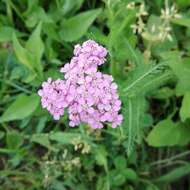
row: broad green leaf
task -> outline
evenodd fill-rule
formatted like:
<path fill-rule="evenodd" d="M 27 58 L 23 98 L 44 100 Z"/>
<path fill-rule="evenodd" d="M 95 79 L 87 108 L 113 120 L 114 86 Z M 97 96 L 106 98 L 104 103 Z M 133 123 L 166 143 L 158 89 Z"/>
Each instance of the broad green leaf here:
<path fill-rule="evenodd" d="M 171 119 L 165 119 L 167 120 L 160 121 L 152 130 L 149 134 L 147 138 L 147 141 L 150 146 L 158 147 L 169 146 L 179 145 L 183 145 L 187 144 L 190 140 L 190 127 L 185 125 L 181 123 L 175 123 L 170 120 Z"/>
<path fill-rule="evenodd" d="M 39 104 L 39 97 L 35 94 L 33 94 L 29 96 L 25 95 L 21 95 L 17 96 L 16 100 L 8 107 L 0 118 L 0 122 L 5 122 L 15 120 L 20 120 L 25 118 L 31 115 L 35 110 Z"/>
<path fill-rule="evenodd" d="M 157 147 L 165 146 L 169 146 L 176 145 L 180 136 L 177 129 L 178 126 L 170 120 L 168 119 L 160 122 L 155 126 L 149 134 L 147 138 L 147 141 L 149 145 Z"/>
<path fill-rule="evenodd" d="M 183 98 L 182 105 L 180 109 L 180 117 L 182 122 L 183 122 L 188 118 L 190 118 L 190 92 L 189 92 L 185 93 L 185 94 Z"/>
<path fill-rule="evenodd" d="M 176 91 L 177 95 L 182 95 L 186 93 L 188 91 L 190 91 L 190 82 L 189 84 L 190 78 L 190 59 L 185 59 L 183 60 L 181 61 L 183 62 L 174 62 L 170 64 L 171 67 L 178 79 L 178 82 L 176 86 Z"/>
<path fill-rule="evenodd" d="M 161 57 L 162 55 L 163 59 L 168 60 L 169 64 L 168 64 L 172 70 L 173 72 L 176 76 L 178 80 L 176 87 L 176 93 L 178 96 L 183 95 L 187 92 L 190 91 L 190 82 L 189 84 L 190 78 L 190 59 L 188 58 L 181 58 L 180 52 L 176 51 L 172 51 L 174 52 L 166 52 L 161 54 Z"/>
<path fill-rule="evenodd" d="M 124 170 L 123 173 L 127 179 L 132 181 L 136 181 L 138 177 L 136 173 L 133 169 L 128 168 Z"/>
<path fill-rule="evenodd" d="M 58 142 L 62 144 L 68 144 L 72 143 L 73 139 L 81 137 L 80 136 L 80 135 L 76 133 L 60 132 L 52 132 L 49 137 L 50 139 Z"/>
<path fill-rule="evenodd" d="M 120 186 L 124 184 L 126 180 L 126 178 L 124 174 L 119 170 L 113 169 L 115 170 L 111 170 L 110 173 L 110 178 L 111 186 Z"/>
<path fill-rule="evenodd" d="M 42 66 L 40 60 L 41 62 L 41 58 L 44 51 L 44 45 L 42 41 L 40 36 L 41 32 L 41 25 L 43 24 L 39 23 L 38 25 L 31 35 L 26 43 L 26 49 L 30 51 L 35 58 L 35 63 L 34 61 L 33 66 L 40 72 L 42 72 Z"/>
<path fill-rule="evenodd" d="M 116 169 L 120 170 L 124 170 L 125 169 L 127 165 L 126 160 L 126 158 L 122 156 L 117 156 L 114 160 L 114 162 Z"/>
<path fill-rule="evenodd" d="M 95 9 L 89 11 L 83 12 L 73 17 L 66 20 L 63 20 L 62 25 L 62 29 L 60 32 L 60 36 L 62 40 L 71 42 L 77 40 L 85 34 L 89 27 L 100 13 L 101 11 L 101 9 Z"/>
<path fill-rule="evenodd" d="M 17 57 L 20 62 L 21 63 L 27 67 L 27 68 L 33 72 L 34 72 L 33 63 L 34 65 L 34 58 L 32 54 L 26 49 L 22 47 L 17 38 L 15 34 L 13 34 L 13 46 L 15 53 Z"/>

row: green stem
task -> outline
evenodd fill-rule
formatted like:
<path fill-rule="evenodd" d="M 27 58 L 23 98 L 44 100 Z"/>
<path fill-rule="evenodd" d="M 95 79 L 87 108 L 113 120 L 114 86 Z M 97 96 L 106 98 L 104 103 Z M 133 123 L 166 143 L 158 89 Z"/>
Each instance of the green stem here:
<path fill-rule="evenodd" d="M 178 154 L 166 159 L 160 160 L 159 160 L 155 162 L 150 163 L 150 166 L 153 166 L 162 164 L 167 163 L 179 158 L 186 156 L 190 154 L 190 151 L 185 151 L 185 152 Z"/>
<path fill-rule="evenodd" d="M 20 86 L 14 83 L 9 80 L 6 80 L 0 79 L 0 81 L 5 83 L 19 90 L 28 94 L 29 94 L 33 93 L 27 89 Z"/>

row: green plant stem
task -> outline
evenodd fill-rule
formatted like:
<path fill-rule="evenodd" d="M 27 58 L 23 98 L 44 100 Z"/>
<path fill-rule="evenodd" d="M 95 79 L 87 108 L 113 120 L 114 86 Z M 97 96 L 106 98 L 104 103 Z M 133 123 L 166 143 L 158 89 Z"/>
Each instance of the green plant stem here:
<path fill-rule="evenodd" d="M 179 158 L 186 156 L 190 154 L 190 151 L 185 151 L 185 152 L 178 154 L 166 159 L 160 160 L 159 160 L 155 162 L 150 163 L 150 166 L 153 166 L 162 164 L 167 163 Z"/>
<path fill-rule="evenodd" d="M 157 186 L 153 184 L 153 183 L 146 179 L 141 179 L 143 178 L 139 179 L 140 181 L 144 183 L 149 185 L 150 186 L 154 187 L 156 190 Z"/>
<path fill-rule="evenodd" d="M 156 168 L 160 170 L 161 169 L 169 166 L 178 164 L 183 165 L 187 164 L 188 162 L 181 160 L 176 160 L 176 161 L 165 163 L 167 164 L 161 165 L 158 167 Z"/>
<path fill-rule="evenodd" d="M 22 15 L 18 9 L 15 5 L 11 0 L 8 1 L 10 7 L 13 9 L 23 22 L 25 22 L 25 21 Z"/>
<path fill-rule="evenodd" d="M 5 83 L 19 90 L 28 94 L 29 94 L 33 93 L 27 89 L 20 86 L 14 83 L 9 80 L 6 80 L 0 79 L 0 81 Z"/>
<path fill-rule="evenodd" d="M 7 15 L 12 25 L 13 25 L 14 21 L 13 23 L 13 18 L 12 11 L 9 0 L 7 0 L 6 3 Z"/>

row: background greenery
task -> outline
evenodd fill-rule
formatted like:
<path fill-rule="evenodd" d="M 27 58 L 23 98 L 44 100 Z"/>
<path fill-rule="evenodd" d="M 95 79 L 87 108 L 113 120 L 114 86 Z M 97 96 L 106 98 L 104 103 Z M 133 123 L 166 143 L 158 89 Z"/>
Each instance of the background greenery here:
<path fill-rule="evenodd" d="M 167 1 L 157 0 L 67 0 L 0 0 L 0 133 L 0 189 L 9 190 L 38 190 L 42 189 L 61 190 L 164 190 L 176 189 L 185 190 L 190 189 L 190 164 L 189 160 L 190 122 L 190 1 L 186 0 Z M 49 77 L 55 78 L 63 78 L 58 69 L 72 57 L 73 46 L 77 43 L 81 43 L 88 39 L 93 39 L 106 47 L 109 51 L 108 61 L 101 68 L 102 72 L 112 74 L 119 87 L 119 92 L 123 103 L 122 110 L 124 121 L 122 125 L 115 129 L 105 125 L 105 129 L 97 130 L 92 130 L 89 126 L 83 125 L 73 129 L 68 127 L 67 114 L 58 122 L 54 121 L 47 111 L 42 109 L 37 92 L 42 82 Z"/>

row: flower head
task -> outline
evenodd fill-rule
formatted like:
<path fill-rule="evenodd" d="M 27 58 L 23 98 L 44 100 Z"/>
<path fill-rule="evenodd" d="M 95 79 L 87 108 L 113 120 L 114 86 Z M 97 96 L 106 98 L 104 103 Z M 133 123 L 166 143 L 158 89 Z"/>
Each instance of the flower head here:
<path fill-rule="evenodd" d="M 107 50 L 103 47 L 99 45 L 93 40 L 89 40 L 80 45 L 76 45 L 74 49 L 74 56 L 69 63 L 65 64 L 60 70 L 64 75 L 65 80 L 59 80 L 53 81 L 50 79 L 42 84 L 42 89 L 37 92 L 42 97 L 41 101 L 43 107 L 47 109 L 54 117 L 55 119 L 59 119 L 61 115 L 63 115 L 65 108 L 68 108 L 69 118 L 70 121 L 69 124 L 72 127 L 79 125 L 81 123 L 85 123 L 89 124 L 93 128 L 103 128 L 103 123 L 106 122 L 111 123 L 113 128 L 114 128 L 121 124 L 122 120 L 122 115 L 118 113 L 121 107 L 121 102 L 118 95 L 117 90 L 117 85 L 113 81 L 113 77 L 111 76 L 97 71 L 97 67 L 105 62 L 105 57 L 107 54 Z"/>

